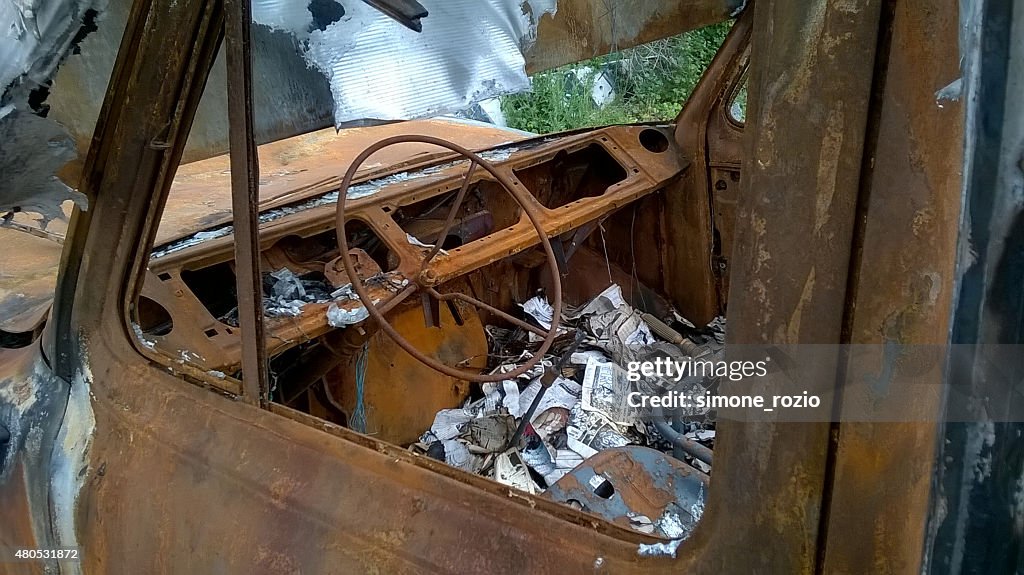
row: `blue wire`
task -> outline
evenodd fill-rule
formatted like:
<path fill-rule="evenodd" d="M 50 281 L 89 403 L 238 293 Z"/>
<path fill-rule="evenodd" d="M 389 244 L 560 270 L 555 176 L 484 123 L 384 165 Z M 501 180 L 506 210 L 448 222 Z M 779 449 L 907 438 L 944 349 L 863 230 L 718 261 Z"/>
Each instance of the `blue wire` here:
<path fill-rule="evenodd" d="M 368 351 L 368 342 L 364 343 L 356 360 L 356 404 L 351 417 L 350 426 L 353 429 L 361 433 L 365 433 L 366 423 L 364 403 L 364 383 Z"/>

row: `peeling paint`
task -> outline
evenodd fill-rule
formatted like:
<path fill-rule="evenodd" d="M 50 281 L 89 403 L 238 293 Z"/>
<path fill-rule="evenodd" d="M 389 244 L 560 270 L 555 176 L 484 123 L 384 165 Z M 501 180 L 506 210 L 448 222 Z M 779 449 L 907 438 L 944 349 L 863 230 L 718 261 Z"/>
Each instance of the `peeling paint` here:
<path fill-rule="evenodd" d="M 968 438 L 969 452 L 973 455 L 974 465 L 974 482 L 981 483 L 990 477 L 992 472 L 992 456 L 991 449 L 995 442 L 995 429 L 993 421 L 983 421 L 969 427 Z"/>
<path fill-rule="evenodd" d="M 93 379 L 89 366 L 84 361 L 72 382 L 67 406 L 51 458 L 52 471 L 50 489 L 54 533 L 57 543 L 64 547 L 79 547 L 75 527 L 75 512 L 79 494 L 88 474 L 88 458 L 96 424 L 91 404 L 90 389 Z M 76 569 L 80 564 L 74 563 Z"/>
<path fill-rule="evenodd" d="M 212 230 L 202 231 L 170 243 L 158 250 L 152 251 L 151 258 L 158 258 L 166 255 L 210 240 L 229 235 L 233 232 L 233 226 L 226 225 Z"/>
<path fill-rule="evenodd" d="M 103 3 L 89 0 L 0 0 L 0 172 L 4 177 L 0 184 L 0 214 L 23 211 L 40 215 L 39 222 L 44 229 L 51 220 L 64 217 L 61 203 L 72 199 L 83 211 L 87 206 L 85 196 L 65 185 L 56 175 L 64 166 L 78 156 L 74 141 L 66 129 L 52 119 L 44 118 L 46 106 L 30 99 L 41 87 L 46 88 L 65 57 L 84 36 Z M 38 116 L 32 110 L 42 110 Z"/>
<path fill-rule="evenodd" d="M 829 112 L 826 129 L 822 139 L 816 180 L 818 192 L 816 199 L 814 232 L 816 236 L 830 218 L 832 204 L 836 189 L 836 179 L 840 168 L 839 164 L 842 151 L 845 127 L 844 113 L 840 101 L 835 109 Z"/>
<path fill-rule="evenodd" d="M 944 107 L 944 102 L 954 102 L 959 101 L 962 91 L 962 78 L 958 78 L 935 93 L 936 104 L 940 108 Z"/>
<path fill-rule="evenodd" d="M 132 321 L 132 327 L 137 340 L 145 347 L 150 350 L 155 350 L 155 342 L 146 338 L 140 326 Z"/>
<path fill-rule="evenodd" d="M 640 544 L 638 548 L 638 555 L 642 557 L 647 557 L 666 556 L 676 558 L 676 553 L 683 539 L 677 539 L 666 542 L 661 542 L 653 544 Z"/>
<path fill-rule="evenodd" d="M 800 341 L 800 330 L 802 319 L 802 315 L 805 307 L 809 305 L 814 295 L 815 277 L 816 268 L 812 266 L 805 281 L 801 292 L 800 297 L 787 325 L 787 330 L 786 343 L 796 343 Z"/>

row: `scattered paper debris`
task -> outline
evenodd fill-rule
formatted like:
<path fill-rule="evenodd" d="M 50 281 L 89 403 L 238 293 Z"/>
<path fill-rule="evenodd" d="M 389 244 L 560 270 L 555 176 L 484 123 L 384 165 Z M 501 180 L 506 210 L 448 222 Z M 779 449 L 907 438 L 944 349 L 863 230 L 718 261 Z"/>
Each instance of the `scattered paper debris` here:
<path fill-rule="evenodd" d="M 530 476 L 529 472 L 526 465 L 516 450 L 510 450 L 504 453 L 499 454 L 495 460 L 494 468 L 494 479 L 498 482 L 528 493 L 533 494 L 537 493 L 537 486 Z"/>
<path fill-rule="evenodd" d="M 473 455 L 466 446 L 461 442 L 453 440 L 445 440 L 441 442 L 444 447 L 445 461 L 447 464 L 457 468 L 472 472 L 476 472 L 479 465 L 479 458 Z"/>
<path fill-rule="evenodd" d="M 467 424 L 467 428 L 472 444 L 486 453 L 491 453 L 503 451 L 516 430 L 516 422 L 512 416 L 505 414 L 492 414 L 483 417 L 470 420 Z"/>
<path fill-rule="evenodd" d="M 629 406 L 627 396 L 633 390 L 626 371 L 612 362 L 603 362 L 591 357 L 586 365 L 582 388 L 582 406 L 585 410 L 598 412 L 613 423 L 628 425 L 632 424 L 635 416 L 634 409 Z"/>
<path fill-rule="evenodd" d="M 558 376 L 546 392 L 537 407 L 531 422 L 536 420 L 539 415 L 551 408 L 557 407 L 571 409 L 580 399 L 581 385 L 573 381 Z M 536 379 L 520 393 L 520 414 L 524 415 L 541 389 L 541 381 Z"/>
<path fill-rule="evenodd" d="M 538 296 L 531 298 L 521 305 L 524 311 L 534 319 L 539 325 L 545 329 L 550 329 L 553 321 L 553 308 L 546 298 Z"/>
<path fill-rule="evenodd" d="M 462 469 L 472 469 L 510 487 L 528 493 L 543 493 L 595 455 L 608 449 L 632 446 L 654 447 L 669 457 L 674 447 L 626 401 L 630 392 L 639 389 L 662 389 L 670 385 L 705 385 L 709 382 L 651 380 L 629 381 L 626 362 L 664 356 L 682 361 L 684 354 L 677 345 L 657 339 L 639 313 L 625 301 L 618 285 L 612 285 L 585 305 L 555 319 L 551 304 L 540 294 L 521 304 L 523 313 L 547 330 L 557 321 L 560 333 L 583 332 L 580 346 L 569 351 L 569 337 L 560 337 L 539 365 L 517 378 L 482 384 L 477 394 L 458 408 L 441 410 L 414 448 Z M 698 509 L 686 509 L 676 506 L 655 517 L 634 513 L 629 517 L 630 525 L 639 532 L 653 534 L 672 540 L 640 548 L 641 555 L 674 554 L 679 542 L 690 533 L 689 515 L 697 519 L 703 510 L 703 499 Z M 494 374 L 508 373 L 532 359 L 536 344 L 525 330 L 486 326 L 491 356 L 503 358 L 491 367 Z M 714 423 L 688 420 L 678 432 L 711 448 L 714 441 Z M 680 329 L 696 335 L 702 345 L 717 345 L 717 334 L 724 333 L 724 322 L 716 319 L 717 325 L 699 329 L 684 323 Z M 551 381 L 528 423 L 521 421 L 542 388 L 542 374 L 558 365 L 559 372 L 543 376 Z M 525 426 L 520 440 L 510 445 L 517 427 Z M 703 462 L 683 460 L 708 473 Z M 567 362 L 560 361 L 563 353 L 570 353 Z"/>
<path fill-rule="evenodd" d="M 473 412 L 467 409 L 446 409 L 438 412 L 430 429 L 430 432 L 436 440 L 447 440 L 452 439 L 460 435 L 468 422 L 472 420 L 474 416 Z"/>

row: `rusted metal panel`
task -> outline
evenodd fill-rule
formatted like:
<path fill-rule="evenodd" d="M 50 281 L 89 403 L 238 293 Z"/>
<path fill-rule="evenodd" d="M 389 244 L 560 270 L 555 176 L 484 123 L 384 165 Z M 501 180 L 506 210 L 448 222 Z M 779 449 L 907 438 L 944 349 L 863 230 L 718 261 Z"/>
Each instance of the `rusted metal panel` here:
<path fill-rule="evenodd" d="M 237 299 L 240 333 L 243 397 L 247 402 L 265 407 L 269 400 L 270 381 L 267 351 L 264 344 L 265 334 L 259 232 L 260 170 L 255 132 L 253 104 L 252 46 L 250 30 L 251 13 L 249 0 L 224 0 L 225 16 L 224 48 L 226 53 L 227 71 L 231 188 Z"/>
<path fill-rule="evenodd" d="M 742 140 L 742 129 L 736 134 L 725 132 L 717 120 L 722 113 L 728 99 L 745 68 L 753 21 L 753 12 L 748 12 L 737 21 L 699 83 L 676 119 L 675 139 L 684 156 L 691 160 L 692 168 L 680 180 L 666 197 L 666 209 L 677 216 L 666 221 L 666 232 L 670 240 L 667 244 L 665 258 L 671 294 L 685 316 L 700 324 L 706 324 L 725 311 L 725 298 L 719 287 L 717 263 L 712 257 L 716 249 L 722 250 L 719 228 L 734 227 L 735 211 L 731 211 L 732 221 L 716 222 L 715 217 L 716 195 L 710 188 L 713 152 L 716 160 L 722 157 L 720 141 L 730 139 Z M 737 150 L 733 159 L 738 173 L 740 155 Z M 740 148 L 742 144 L 738 140 L 735 147 Z"/>
<path fill-rule="evenodd" d="M 0 349 L 0 425 L 7 436 L 0 444 L 0 543 L 4 556 L 0 561 L 0 573 L 55 572 L 59 565 L 56 561 L 19 562 L 9 555 L 18 549 L 54 548 L 58 545 L 75 518 L 63 495 L 72 493 L 77 487 L 78 458 L 69 458 L 69 447 L 75 441 L 61 442 L 59 427 L 69 425 L 63 421 L 68 395 L 67 384 L 53 376 L 40 354 L 38 346 L 30 346 L 17 349 Z"/>
<path fill-rule="evenodd" d="M 34 561 L 14 562 L 12 557 L 7 556 L 15 549 L 40 549 L 34 530 L 36 526 L 33 520 L 33 511 L 30 507 L 23 463 L 19 458 L 10 465 L 4 481 L 0 485 L 0 523 L 3 527 L 0 531 L 0 549 L 4 550 L 5 556 L 0 562 L 0 574 L 19 575 L 25 573 L 44 573 L 46 566 L 45 562 Z"/>
<path fill-rule="evenodd" d="M 98 201 L 87 217 L 78 215 L 72 225 L 55 310 L 56 343 L 50 351 L 59 374 L 92 368 L 75 382 L 95 416 L 95 426 L 74 518 L 88 573 L 118 568 L 132 572 L 208 571 L 509 572 L 812 572 L 815 567 L 827 450 L 827 425 L 721 422 L 707 515 L 676 558 L 637 556 L 638 545 L 652 539 L 540 498 L 510 492 L 507 488 L 276 405 L 268 411 L 201 388 L 169 372 L 131 336 L 128 304 L 140 290 L 157 224 L 213 52 L 219 32 L 219 5 L 156 0 L 137 4 L 94 145 L 86 164 L 86 191 Z M 766 2 L 757 4 L 751 107 L 753 130 L 745 169 L 732 307 L 731 342 L 836 343 L 841 335 L 862 157 L 863 129 L 867 122 L 880 3 L 864 0 L 811 6 Z M 647 162 L 638 162 L 634 185 L 619 188 L 622 201 L 634 201 L 677 176 L 685 161 L 641 173 Z M 618 206 L 608 202 L 550 215 L 551 234 L 578 225 Z M 627 127 L 579 137 L 606 137 L 621 149 L 636 145 Z M 490 258 L 475 256 L 460 263 L 471 266 Z M 383 199 L 396 203 L 405 196 L 383 194 Z"/>
<path fill-rule="evenodd" d="M 54 242 L 9 229 L 0 229 L 0 245 L 4 246 L 4 258 L 0 268 L 0 329 L 11 332 L 32 331 L 44 318 L 53 296 L 61 250 L 61 246 Z"/>
<path fill-rule="evenodd" d="M 742 177 L 729 303 L 727 341 L 731 343 L 839 343 L 845 309 L 847 272 L 851 255 L 856 204 L 881 2 L 872 0 L 800 3 L 769 0 L 755 3 L 746 152 Z M 714 474 L 705 516 L 695 533 L 729 533 L 707 568 L 725 572 L 811 573 L 815 571 L 819 523 L 826 480 L 829 425 L 824 423 L 735 422 L 725 412 L 718 424 Z M 821 381 L 834 381 L 836 365 L 823 362 L 817 375 Z M 756 559 L 749 554 L 750 543 L 761 539 L 771 532 L 771 544 L 759 550 Z M 773 374 L 758 382 L 757 389 L 771 393 Z M 739 515 L 720 513 L 731 506 L 748 511 Z"/>
<path fill-rule="evenodd" d="M 896 3 L 884 16 L 891 38 L 882 43 L 877 66 L 883 72 L 876 85 L 874 122 L 870 125 L 864 188 L 860 202 L 859 248 L 851 284 L 855 306 L 848 325 L 849 343 L 886 345 L 903 351 L 884 360 L 892 364 L 887 380 L 875 385 L 857 385 L 880 377 L 881 365 L 852 361 L 846 366 L 833 484 L 824 560 L 824 573 L 906 573 L 923 571 L 922 559 L 943 406 L 943 363 L 939 351 L 949 336 L 960 206 L 963 110 L 959 101 L 937 102 L 935 93 L 959 77 L 957 2 L 913 1 Z"/>
<path fill-rule="evenodd" d="M 381 331 L 375 331 L 367 342 L 362 392 L 357 390 L 359 348 L 346 358 L 346 363 L 328 377 L 328 385 L 337 386 L 343 407 L 350 418 L 356 409 L 356 398 L 361 396 L 365 409 L 365 426 L 359 430 L 384 441 L 398 445 L 406 445 L 417 441 L 423 431 L 429 429 L 438 410 L 460 406 L 469 394 L 469 383 L 440 373 L 425 366 L 401 350 L 396 343 Z M 486 365 L 487 343 L 479 316 L 465 305 L 460 313 L 464 321 L 461 325 L 456 322 L 447 306 L 440 306 L 441 329 L 425 328 L 422 311 L 414 307 L 395 311 L 391 315 L 396 330 L 411 341 L 417 348 L 449 365 L 467 358 L 474 358 L 473 363 L 459 367 L 481 369 Z"/>
<path fill-rule="evenodd" d="M 467 475 L 437 463 L 435 470 L 422 467 L 418 457 L 369 439 L 366 447 L 352 441 L 351 433 L 335 439 L 316 429 L 221 398 L 167 376 L 151 377 L 149 368 L 132 368 L 113 384 L 128 403 L 113 404 L 106 383 L 96 390 L 104 396 L 96 404 L 97 430 L 94 466 L 106 464 L 103 476 L 91 473 L 82 500 L 83 549 L 88 550 L 83 569 L 100 572 L 112 556 L 125 571 L 153 573 L 208 570 L 212 565 L 229 572 L 294 570 L 397 573 L 420 572 L 593 572 L 595 563 L 615 573 L 642 570 L 635 548 L 644 538 L 603 535 L 587 526 L 587 515 L 577 514 L 576 523 L 567 522 L 533 499 L 520 499 L 503 488 L 466 485 Z M 142 534 L 131 526 L 161 526 Z M 102 529 L 88 518 L 103 517 Z"/>
<path fill-rule="evenodd" d="M 544 496 L 599 515 L 625 527 L 637 528 L 638 522 L 647 519 L 655 536 L 676 538 L 691 531 L 700 519 L 704 509 L 703 493 L 707 490 L 708 477 L 681 461 L 653 449 L 635 446 L 605 449 L 575 468 L 546 491 Z"/>
<path fill-rule="evenodd" d="M 317 189 L 337 185 L 348 166 L 358 153 L 377 140 L 403 133 L 412 133 L 447 138 L 475 151 L 521 140 L 530 134 L 480 123 L 438 119 L 430 119 L 359 128 L 349 128 L 339 131 L 330 128 L 259 146 L 261 209 L 284 203 L 291 203 Z M 231 219 L 229 161 L 227 154 L 183 165 L 177 170 L 155 243 L 160 245 Z M 437 153 L 437 148 L 422 144 L 410 143 L 387 148 L 372 156 L 358 175 L 368 177 L 383 170 L 389 171 L 414 160 L 424 160 Z"/>
<path fill-rule="evenodd" d="M 557 13 L 540 21 L 537 42 L 526 53 L 527 70 L 530 74 L 649 42 L 726 20 L 737 15 L 747 2 L 740 0 L 673 0 L 658 2 L 635 0 L 608 2 L 597 0 L 562 0 L 557 3 Z"/>

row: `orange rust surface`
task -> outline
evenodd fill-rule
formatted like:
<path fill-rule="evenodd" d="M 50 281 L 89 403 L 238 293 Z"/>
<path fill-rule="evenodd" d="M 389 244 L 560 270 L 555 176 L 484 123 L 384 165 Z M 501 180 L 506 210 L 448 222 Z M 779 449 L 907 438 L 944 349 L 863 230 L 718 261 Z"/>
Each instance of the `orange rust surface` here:
<path fill-rule="evenodd" d="M 81 569 L 87 573 L 237 572 L 368 573 L 591 573 L 602 570 L 618 573 L 670 567 L 670 560 L 638 558 L 637 543 L 644 540 L 617 527 L 590 519 L 552 502 L 508 493 L 508 488 L 392 448 L 367 436 L 345 434 L 346 441 L 294 420 L 191 384 L 140 354 L 132 333 L 125 294 L 137 293 L 148 258 L 138 230 L 156 229 L 153 201 L 162 203 L 174 168 L 168 163 L 184 148 L 184 130 L 199 99 L 203 74 L 185 66 L 197 42 L 206 48 L 220 35 L 220 3 L 213 0 L 186 2 L 157 0 L 135 4 L 135 26 L 125 32 L 125 45 L 136 49 L 121 50 L 108 102 L 132 102 L 131 106 L 109 105 L 98 129 L 97 151 L 86 162 L 86 191 L 101 190 L 102 209 L 93 210 L 89 224 L 94 232 L 80 238 L 79 281 L 65 331 L 56 335 L 54 364 L 61 375 L 72 374 L 86 360 L 93 376 L 89 390 L 96 428 L 74 514 L 79 545 L 88 550 Z M 150 146 L 159 133 L 167 133 L 167 153 L 152 155 Z M 151 189 L 138 190 L 139 181 L 151 182 Z M 212 66 L 212 56 L 193 67 Z M 675 572 L 693 567 L 681 560 Z M 200 49 L 196 61 L 213 51 Z"/>
<path fill-rule="evenodd" d="M 457 408 L 469 395 L 469 383 L 442 374 L 422 364 L 406 353 L 382 331 L 378 331 L 369 339 L 364 381 L 365 433 L 390 443 L 405 445 L 416 441 L 421 433 L 429 429 L 437 412 L 442 409 Z M 480 318 L 471 308 L 459 310 L 465 324 L 458 326 L 447 306 L 440 306 L 441 329 L 426 327 L 418 298 L 414 303 L 391 315 L 394 326 L 419 349 L 446 364 L 466 368 L 482 368 L 486 365 L 487 341 Z M 342 376 L 336 395 L 350 416 L 356 405 L 355 357 L 335 373 Z"/>
<path fill-rule="evenodd" d="M 898 356 L 890 358 L 893 370 L 887 379 L 878 375 L 880 367 L 852 361 L 847 369 L 843 403 L 844 422 L 838 433 L 832 506 L 825 552 L 824 573 L 921 573 L 935 473 L 935 449 L 942 441 L 942 425 L 934 420 L 944 405 L 943 360 L 921 361 L 923 356 L 938 352 L 948 336 L 952 316 L 958 224 L 960 217 L 961 165 L 949 159 L 963 156 L 963 109 L 960 100 L 937 106 L 931 85 L 942 85 L 959 74 L 958 21 L 954 3 L 947 0 L 945 10 L 933 9 L 933 2 L 916 1 L 899 3 L 893 14 L 893 44 L 902 47 L 889 53 L 885 92 L 880 98 L 879 123 L 862 246 L 864 263 L 857 279 L 856 304 L 850 327 L 852 344 L 904 344 Z M 856 422 L 864 414 L 872 414 L 874 423 Z M 859 385 L 876 377 L 882 385 Z M 866 536 L 853 539 L 844 534 L 853 531 Z"/>
<path fill-rule="evenodd" d="M 0 261 L 0 329 L 15 332 L 31 331 L 39 320 L 46 314 L 53 296 L 61 250 L 61 246 L 55 242 L 10 229 L 0 229 L 0 244 L 4 254 Z M 57 222 L 51 224 L 50 229 L 58 228 Z"/>
<path fill-rule="evenodd" d="M 421 134 L 445 138 L 471 149 L 484 149 L 523 139 L 527 134 L 480 124 L 437 119 L 394 123 L 371 127 L 346 129 L 340 132 L 330 128 L 263 145 L 259 149 L 261 204 L 282 199 L 329 180 L 341 177 L 353 158 L 372 143 L 384 138 L 400 134 Z M 155 245 L 202 230 L 216 220 L 231 216 L 230 165 L 227 154 L 184 165 L 177 170 L 156 239 Z M 359 173 L 367 173 L 427 155 L 443 151 L 433 146 L 418 144 L 404 144 L 386 148 L 368 159 Z"/>
<path fill-rule="evenodd" d="M 403 122 L 372 127 L 347 129 L 337 133 L 331 128 L 263 145 L 259 148 L 261 202 L 279 200 L 332 178 L 339 178 L 353 158 L 368 145 L 378 139 L 401 133 L 415 133 L 444 137 L 472 149 L 485 149 L 526 137 L 525 133 L 480 124 L 438 119 Z M 0 241 L 4 254 L 0 264 L 0 328 L 9 331 L 28 331 L 45 316 L 52 300 L 60 258 L 61 246 L 55 242 L 17 231 L 0 228 Z M 230 217 L 231 209 L 229 160 L 227 154 L 178 167 L 156 238 L 156 245 L 205 229 L 213 220 Z M 364 167 L 366 173 L 439 151 L 431 146 L 407 144 L 388 148 L 370 158 Z M 46 230 L 63 235 L 68 227 L 65 221 L 52 221 Z M 16 221 L 28 224 L 33 220 L 20 214 Z M 63 208 L 70 215 L 71 206 L 68 201 Z"/>
<path fill-rule="evenodd" d="M 621 50 L 726 20 L 740 4 L 739 2 L 698 0 L 663 0 L 659 2 L 596 2 L 592 0 L 559 0 L 556 13 L 542 17 L 539 23 L 536 42 L 525 54 L 527 72 L 531 74 L 570 63 Z"/>

